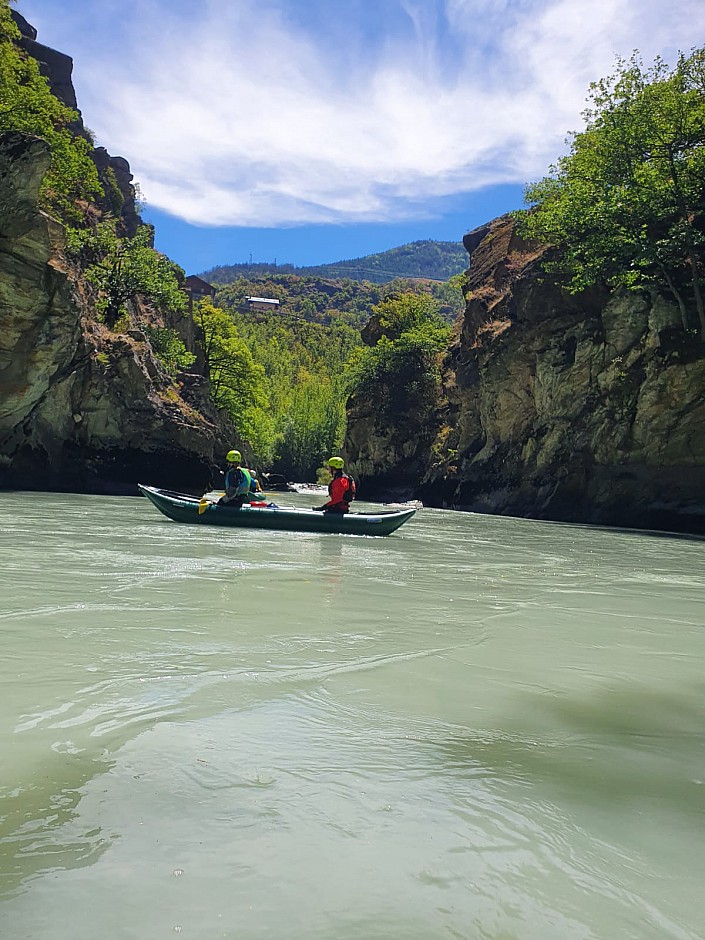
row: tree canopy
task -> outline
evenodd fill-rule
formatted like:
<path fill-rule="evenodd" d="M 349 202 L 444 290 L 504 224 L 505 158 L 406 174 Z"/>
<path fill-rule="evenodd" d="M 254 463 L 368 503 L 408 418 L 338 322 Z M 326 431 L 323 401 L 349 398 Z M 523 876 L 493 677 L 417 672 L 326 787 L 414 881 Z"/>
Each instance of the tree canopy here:
<path fill-rule="evenodd" d="M 97 306 L 104 314 L 107 324 L 112 327 L 124 311 L 125 303 L 139 294 L 161 312 L 184 310 L 188 301 L 180 286 L 184 273 L 176 264 L 153 248 L 153 228 L 149 225 L 141 226 L 133 238 L 118 237 L 113 220 L 96 225 L 93 232 L 69 232 L 69 245 L 76 253 L 80 253 L 85 261 L 90 261 L 85 270 L 86 277 L 97 288 L 99 296 Z"/>
<path fill-rule="evenodd" d="M 373 344 L 355 349 L 348 363 L 348 380 L 351 393 L 379 400 L 380 413 L 394 420 L 401 411 L 407 411 L 411 405 L 419 412 L 433 407 L 436 401 L 440 379 L 438 363 L 439 354 L 446 346 L 452 330 L 438 314 L 438 303 L 427 295 L 404 293 L 384 301 L 373 309 Z"/>
<path fill-rule="evenodd" d="M 211 398 L 215 405 L 226 412 L 234 423 L 242 437 L 250 443 L 258 457 L 268 462 L 271 458 L 274 436 L 273 422 L 269 412 L 269 403 L 263 367 L 254 360 L 250 351 L 227 312 L 215 306 L 208 297 L 199 303 L 194 311 L 194 319 L 200 331 L 200 342 L 204 354 Z"/>
<path fill-rule="evenodd" d="M 464 300 L 460 283 L 461 275 L 442 282 L 398 278 L 386 284 L 361 283 L 347 278 L 336 279 L 290 274 L 262 274 L 246 278 L 241 277 L 219 287 L 217 291 L 217 303 L 221 306 L 247 312 L 246 296 L 261 296 L 278 299 L 280 303 L 278 314 L 281 320 L 301 319 L 322 324 L 343 323 L 361 329 L 369 318 L 373 307 L 389 297 L 397 295 L 401 292 L 427 294 L 439 301 L 439 313 L 449 322 L 453 322 L 464 309 Z"/>
<path fill-rule="evenodd" d="M 559 249 L 556 267 L 569 273 L 571 289 L 579 290 L 600 280 L 634 289 L 657 285 L 669 291 L 679 306 L 684 329 L 699 327 L 705 340 L 705 313 L 702 284 L 705 237 L 705 48 L 681 56 L 672 70 L 660 57 L 647 69 L 636 52 L 628 61 L 618 59 L 615 73 L 591 85 L 584 130 L 569 136 L 570 151 L 551 168 L 548 176 L 526 187 L 525 200 L 533 207 L 520 218 L 520 231 L 526 236 L 538 238 Z"/>
<path fill-rule="evenodd" d="M 361 343 L 359 332 L 339 318 L 323 324 L 276 313 L 253 314 L 232 309 L 229 314 L 240 337 L 247 346 L 254 361 L 263 369 L 272 437 L 255 448 L 258 457 L 277 471 L 296 479 L 312 479 L 325 457 L 342 444 L 345 431 L 347 391 L 345 369 L 352 350 Z"/>

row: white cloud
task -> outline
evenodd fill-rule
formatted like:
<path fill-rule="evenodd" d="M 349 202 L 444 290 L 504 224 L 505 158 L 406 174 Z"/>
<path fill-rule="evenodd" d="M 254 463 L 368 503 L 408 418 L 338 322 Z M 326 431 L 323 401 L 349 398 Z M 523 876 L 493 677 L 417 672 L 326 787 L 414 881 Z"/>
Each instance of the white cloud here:
<path fill-rule="evenodd" d="M 378 0 L 319 4 L 315 23 L 291 17 L 299 0 L 241 0 L 232 4 L 206 3 L 198 19 L 188 18 L 167 0 L 135 4 L 129 34 L 114 46 L 103 39 L 92 60 L 85 46 L 74 50 L 79 98 L 87 122 L 111 152 L 126 155 L 150 204 L 196 224 L 276 226 L 314 222 L 388 221 L 418 214 L 427 200 L 500 182 L 523 182 L 542 174 L 562 149 L 566 132 L 579 126 L 588 83 L 610 72 L 616 54 L 627 56 L 638 47 L 647 61 L 660 52 L 672 61 L 677 48 L 689 48 L 693 36 L 705 36 L 705 5 L 699 0 L 671 0 L 667 17 L 659 0 L 401 0 L 385 34 L 366 32 L 366 13 Z"/>

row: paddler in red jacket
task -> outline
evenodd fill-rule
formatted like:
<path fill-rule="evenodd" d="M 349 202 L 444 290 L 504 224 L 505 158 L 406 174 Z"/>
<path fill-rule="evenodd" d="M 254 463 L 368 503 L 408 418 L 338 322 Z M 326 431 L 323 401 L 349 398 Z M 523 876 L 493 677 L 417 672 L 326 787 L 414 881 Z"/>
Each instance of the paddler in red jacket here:
<path fill-rule="evenodd" d="M 353 479 L 344 470 L 344 462 L 342 458 L 335 456 L 328 459 L 328 466 L 333 477 L 328 485 L 329 501 L 322 506 L 313 508 L 320 511 L 340 513 L 347 513 L 349 509 L 349 504 L 355 493 L 355 485 Z"/>

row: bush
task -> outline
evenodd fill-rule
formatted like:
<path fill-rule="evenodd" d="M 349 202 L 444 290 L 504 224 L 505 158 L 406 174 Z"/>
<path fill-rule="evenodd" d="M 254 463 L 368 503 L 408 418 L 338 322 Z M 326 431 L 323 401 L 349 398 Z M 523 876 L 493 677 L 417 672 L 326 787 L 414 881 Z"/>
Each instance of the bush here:
<path fill-rule="evenodd" d="M 163 364 L 169 374 L 174 375 L 179 371 L 187 368 L 192 365 L 196 358 L 194 354 L 190 353 L 175 330 L 163 327 L 143 325 L 142 328 L 149 340 L 153 350 L 158 358 Z"/>
<path fill-rule="evenodd" d="M 386 419 L 392 419 L 401 411 L 407 411 L 410 405 L 418 411 L 431 407 L 436 401 L 440 378 L 438 356 L 447 344 L 452 329 L 439 316 L 435 302 L 430 298 L 413 294 L 387 300 L 375 308 L 376 326 L 381 334 L 374 345 L 355 349 L 348 365 L 348 380 L 351 393 L 379 401 Z"/>

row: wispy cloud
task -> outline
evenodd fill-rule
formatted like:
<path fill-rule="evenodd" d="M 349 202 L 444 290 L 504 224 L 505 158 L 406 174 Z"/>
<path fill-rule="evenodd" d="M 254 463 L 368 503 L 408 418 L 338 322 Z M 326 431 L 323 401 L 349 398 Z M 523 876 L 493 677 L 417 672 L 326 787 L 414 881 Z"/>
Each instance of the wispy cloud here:
<path fill-rule="evenodd" d="M 705 5 L 699 0 L 671 0 L 666 16 L 661 0 L 385 0 L 351 0 L 345 4 L 310 0 L 237 0 L 227 4 L 205 1 L 193 15 L 194 5 L 166 0 L 122 2 L 121 35 L 103 32 L 93 46 L 64 49 L 75 56 L 79 97 L 87 122 L 111 151 L 128 157 L 149 203 L 193 223 L 256 226 L 400 219 L 427 211 L 428 200 L 503 182 L 523 182 L 542 174 L 561 151 L 566 132 L 579 126 L 587 85 L 611 70 L 616 54 L 627 56 L 637 47 L 648 61 L 659 52 L 669 59 L 705 34 Z"/>

